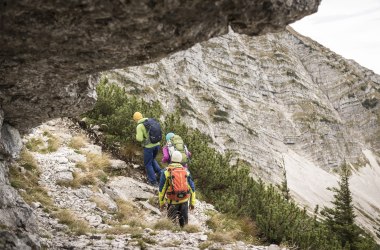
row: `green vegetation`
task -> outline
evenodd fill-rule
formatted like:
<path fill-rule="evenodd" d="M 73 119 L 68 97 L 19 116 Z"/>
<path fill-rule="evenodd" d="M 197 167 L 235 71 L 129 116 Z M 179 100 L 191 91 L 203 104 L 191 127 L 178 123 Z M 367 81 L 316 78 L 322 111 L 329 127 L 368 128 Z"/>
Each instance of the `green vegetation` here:
<path fill-rule="evenodd" d="M 338 234 L 325 223 L 318 221 L 316 216 L 312 217 L 307 214 L 305 210 L 300 209 L 291 199 L 287 200 L 273 185 L 266 185 L 261 181 L 256 181 L 250 177 L 250 167 L 241 160 L 235 165 L 231 165 L 231 154 L 222 155 L 208 145 L 211 139 L 199 131 L 190 129 L 182 122 L 179 113 L 167 115 L 162 124 L 164 132 L 171 131 L 180 134 L 191 150 L 193 156 L 190 169 L 197 186 L 205 200 L 215 205 L 218 210 L 232 215 L 236 218 L 247 218 L 254 223 L 257 236 L 269 243 L 297 246 L 301 249 L 342 249 Z M 133 97 L 129 97 L 122 89 L 113 84 L 106 85 L 104 79 L 98 87 L 98 101 L 94 110 L 86 114 L 94 124 L 106 124 L 109 128 L 106 136 L 123 147 L 127 143 L 133 143 L 136 125 L 131 118 L 135 110 L 140 110 L 144 115 L 158 118 L 163 113 L 158 102 L 148 104 Z M 212 237 L 218 239 L 218 229 Z M 374 240 L 366 238 L 372 244 Z M 244 228 L 243 232 L 248 231 Z"/>
<path fill-rule="evenodd" d="M 90 229 L 88 223 L 74 215 L 70 210 L 66 209 L 59 209 L 58 211 L 53 213 L 53 215 L 57 218 L 60 223 L 65 224 L 70 228 L 70 230 L 78 235 L 82 235 L 90 231 Z"/>
<path fill-rule="evenodd" d="M 376 98 L 372 98 L 370 99 L 366 99 L 366 100 L 362 102 L 362 106 L 366 108 L 367 109 L 371 109 L 375 107 L 376 107 L 377 103 L 378 105 L 378 100 Z"/>
<path fill-rule="evenodd" d="M 38 167 L 37 162 L 32 154 L 25 148 L 21 151 L 19 161 L 19 165 L 23 167 L 27 170 L 34 171 L 38 171 Z"/>
<path fill-rule="evenodd" d="M 102 153 L 104 154 L 99 154 L 89 153 L 87 154 L 86 155 L 87 160 L 84 164 L 84 167 L 88 169 L 103 170 L 108 169 L 106 168 L 110 167 L 110 159 L 109 155 Z"/>
<path fill-rule="evenodd" d="M 214 114 L 214 115 L 224 117 L 228 117 L 229 115 L 230 114 L 226 111 L 220 110 L 216 110 Z"/>
<path fill-rule="evenodd" d="M 59 139 L 50 133 L 51 132 L 46 131 L 42 134 L 47 137 L 48 137 L 47 144 L 48 144 L 46 148 L 41 149 L 40 153 L 48 153 L 57 151 L 60 145 L 60 143 Z"/>
<path fill-rule="evenodd" d="M 286 75 L 294 79 L 295 79 L 299 80 L 300 78 L 295 71 L 291 69 L 287 69 L 286 71 Z"/>
<path fill-rule="evenodd" d="M 58 185 L 75 188 L 79 188 L 83 185 L 96 185 L 100 181 L 104 183 L 108 181 L 108 174 L 110 171 L 110 162 L 108 154 L 101 154 L 87 153 L 86 156 L 87 162 L 79 162 L 75 165 L 83 171 L 77 171 L 73 173 L 73 177 L 74 177 L 72 181 L 63 181 L 57 182 Z"/>
<path fill-rule="evenodd" d="M 344 249 L 350 249 L 354 250 L 365 249 L 375 249 L 375 245 L 361 228 L 354 223 L 355 216 L 351 193 L 349 187 L 349 182 L 350 170 L 347 165 L 343 165 L 341 169 L 339 187 L 337 188 L 331 188 L 330 190 L 334 192 L 334 200 L 332 201 L 333 207 L 331 208 L 325 207 L 320 213 L 326 217 L 325 223 L 332 232 L 334 232 Z"/>
<path fill-rule="evenodd" d="M 202 243 L 198 246 L 201 250 L 203 250 L 208 248 L 214 243 L 211 241 L 206 241 Z"/>
<path fill-rule="evenodd" d="M 153 229 L 164 230 L 179 231 L 180 229 L 179 227 L 175 225 L 172 221 L 167 218 L 164 218 L 159 220 L 154 224 Z"/>
<path fill-rule="evenodd" d="M 134 97 L 128 97 L 123 89 L 114 84 L 108 84 L 107 78 L 103 78 L 97 87 L 98 99 L 94 109 L 86 114 L 90 123 L 98 124 L 100 125 L 105 124 L 107 128 L 105 131 L 105 138 L 104 142 L 106 146 L 111 146 L 116 142 L 123 142 L 134 141 L 136 125 L 133 121 L 132 117 L 135 111 L 139 111 L 146 117 L 154 117 L 158 118 L 162 113 L 162 109 L 158 102 L 151 103 L 147 103 Z"/>
<path fill-rule="evenodd" d="M 195 111 L 190 104 L 190 99 L 189 101 L 188 97 L 184 97 L 176 96 L 177 101 L 178 105 L 178 109 L 180 110 L 182 116 L 183 115 L 189 114 L 191 113 L 195 113 Z"/>
<path fill-rule="evenodd" d="M 209 235 L 208 239 L 217 242 L 226 242 L 244 241 L 248 243 L 255 244 L 259 244 L 256 236 L 258 232 L 255 223 L 251 219 L 247 217 L 239 218 L 235 216 L 229 215 L 213 212 L 209 212 L 210 219 L 206 222 L 209 228 L 213 230 Z M 218 239 L 223 237 L 223 240 Z"/>
<path fill-rule="evenodd" d="M 130 227 L 139 228 L 137 227 L 145 228 L 146 226 L 144 219 L 143 212 L 139 209 L 136 208 L 138 207 L 133 206 L 133 204 L 120 199 L 116 200 L 116 202 L 118 207 L 118 211 L 116 213 L 115 217 L 118 221 L 120 226 L 121 225 L 125 225 L 126 224 L 132 226 Z"/>
<path fill-rule="evenodd" d="M 84 135 L 78 135 L 80 136 L 76 136 L 72 138 L 71 139 L 68 144 L 68 146 L 74 149 L 78 150 L 83 147 L 84 147 L 86 143 L 86 139 Z"/>
<path fill-rule="evenodd" d="M 26 144 L 26 148 L 31 151 L 36 152 L 42 153 L 44 154 L 57 151 L 60 145 L 60 143 L 59 139 L 46 130 L 43 134 L 43 136 L 47 137 L 47 141 L 46 142 L 41 138 L 31 138 Z"/>
<path fill-rule="evenodd" d="M 26 148 L 31 151 L 36 152 L 40 149 L 39 148 L 43 146 L 44 144 L 44 143 L 41 138 L 31 138 L 26 144 Z"/>
<path fill-rule="evenodd" d="M 196 225 L 190 224 L 188 224 L 184 226 L 183 229 L 185 232 L 190 233 L 196 233 L 201 231 L 201 229 Z"/>

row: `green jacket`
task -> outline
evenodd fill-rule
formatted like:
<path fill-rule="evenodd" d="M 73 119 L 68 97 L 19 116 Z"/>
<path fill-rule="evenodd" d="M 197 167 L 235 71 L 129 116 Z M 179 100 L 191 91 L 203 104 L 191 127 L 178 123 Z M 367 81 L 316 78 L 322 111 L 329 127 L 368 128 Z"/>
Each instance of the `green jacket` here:
<path fill-rule="evenodd" d="M 143 124 L 144 121 L 148 119 L 149 118 L 143 118 L 138 121 L 138 124 L 136 128 L 136 139 L 137 141 L 142 143 L 142 146 L 146 148 L 151 148 L 160 145 L 160 142 L 154 143 L 149 143 L 149 136 L 147 131 L 144 125 Z"/>

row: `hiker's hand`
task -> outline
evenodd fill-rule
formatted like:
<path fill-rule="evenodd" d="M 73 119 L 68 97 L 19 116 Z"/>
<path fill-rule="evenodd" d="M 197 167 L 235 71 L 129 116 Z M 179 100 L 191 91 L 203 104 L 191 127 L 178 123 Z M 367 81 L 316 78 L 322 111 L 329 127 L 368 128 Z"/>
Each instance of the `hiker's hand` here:
<path fill-rule="evenodd" d="M 195 208 L 195 206 L 194 205 L 190 205 L 190 210 L 194 210 Z"/>

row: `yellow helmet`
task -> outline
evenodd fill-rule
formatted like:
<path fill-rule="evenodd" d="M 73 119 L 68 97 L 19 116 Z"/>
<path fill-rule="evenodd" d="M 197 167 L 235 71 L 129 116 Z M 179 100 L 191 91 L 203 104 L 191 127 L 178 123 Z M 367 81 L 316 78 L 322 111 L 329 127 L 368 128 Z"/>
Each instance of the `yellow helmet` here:
<path fill-rule="evenodd" d="M 137 122 L 138 121 L 143 118 L 142 114 L 139 112 L 135 112 L 133 116 L 133 120 Z"/>

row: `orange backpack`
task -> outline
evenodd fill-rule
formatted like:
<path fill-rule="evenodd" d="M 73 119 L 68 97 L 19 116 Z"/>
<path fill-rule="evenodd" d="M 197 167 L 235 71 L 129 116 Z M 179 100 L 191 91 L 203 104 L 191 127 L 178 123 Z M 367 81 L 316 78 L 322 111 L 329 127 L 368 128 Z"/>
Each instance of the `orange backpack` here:
<path fill-rule="evenodd" d="M 187 199 L 190 195 L 190 191 L 189 186 L 187 180 L 188 174 L 187 170 L 183 167 L 168 167 L 167 170 L 169 173 L 168 184 L 169 184 L 167 189 L 166 196 L 169 200 L 172 200 L 177 202 L 181 200 Z"/>

